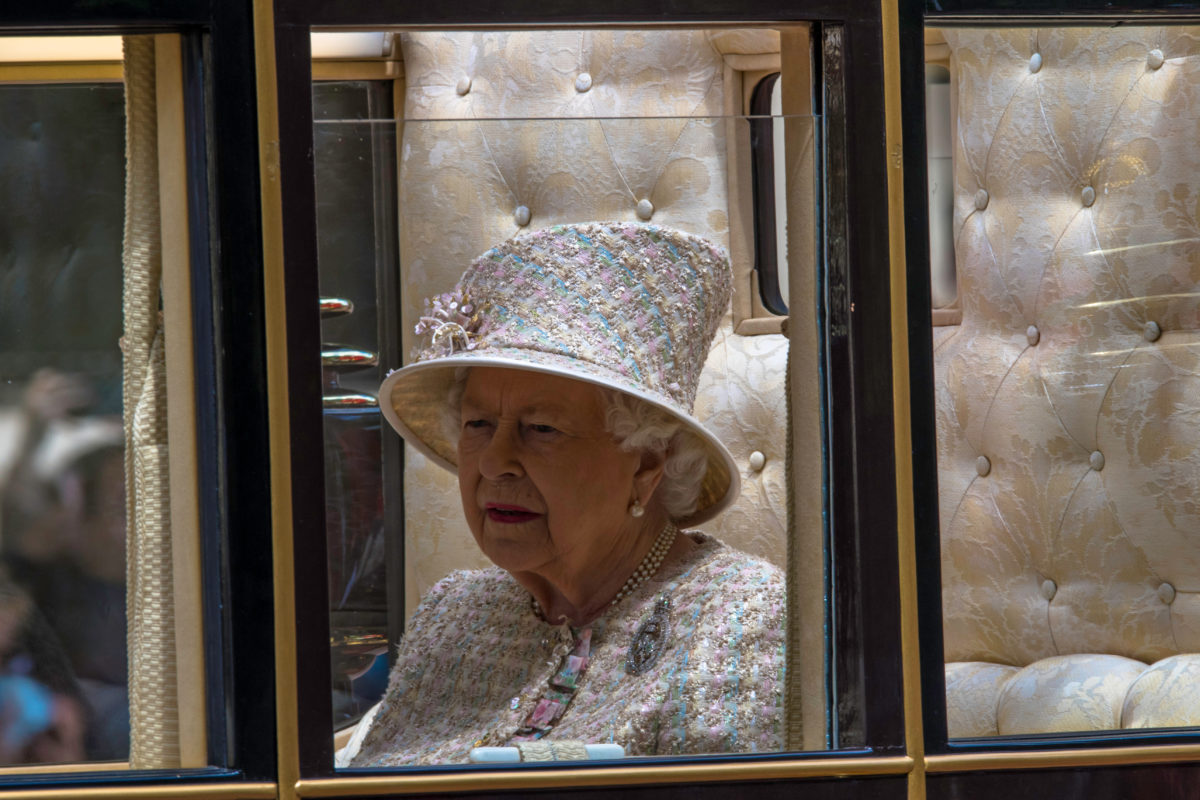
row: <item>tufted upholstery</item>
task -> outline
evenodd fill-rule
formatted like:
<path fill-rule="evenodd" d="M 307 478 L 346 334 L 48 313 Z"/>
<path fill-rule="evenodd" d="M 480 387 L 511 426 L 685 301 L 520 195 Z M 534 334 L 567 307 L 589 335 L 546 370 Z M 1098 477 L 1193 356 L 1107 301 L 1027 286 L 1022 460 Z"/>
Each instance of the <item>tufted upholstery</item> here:
<path fill-rule="evenodd" d="M 401 152 L 401 258 L 405 271 L 404 314 L 415 320 L 423 298 L 446 289 L 480 251 L 520 231 L 565 222 L 640 218 L 698 233 L 728 246 L 730 212 L 727 191 L 725 54 L 778 50 L 778 35 L 765 32 L 599 31 L 577 30 L 513 33 L 407 33 L 400 36 L 407 83 Z M 696 411 L 727 444 L 743 468 L 743 498 L 730 510 L 704 527 L 734 545 L 782 564 L 785 550 L 784 391 L 786 343 L 780 335 L 740 336 L 725 321 L 699 387 Z M 483 564 L 462 518 L 455 478 L 410 449 L 405 455 L 407 607 L 449 570 Z M 761 472 L 748 466 L 753 450 L 767 456 Z M 405 350 L 412 350 L 412 324 L 405 323 Z"/>
<path fill-rule="evenodd" d="M 955 232 L 962 325 L 936 329 L 935 347 L 947 700 L 951 736 L 1200 724 L 1200 144 L 1200 28 L 946 30 L 956 91 Z"/>

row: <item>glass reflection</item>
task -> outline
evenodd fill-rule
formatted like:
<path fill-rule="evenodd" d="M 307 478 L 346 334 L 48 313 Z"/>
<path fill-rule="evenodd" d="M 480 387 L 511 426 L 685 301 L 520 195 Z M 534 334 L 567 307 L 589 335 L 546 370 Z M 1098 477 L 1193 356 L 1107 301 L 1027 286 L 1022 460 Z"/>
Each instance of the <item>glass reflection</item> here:
<path fill-rule="evenodd" d="M 387 676 L 389 627 L 387 612 L 388 545 L 384 536 L 383 446 L 376 392 L 381 379 L 379 354 L 388 348 L 386 331 L 379 328 L 378 306 L 395 307 L 383 277 L 396 271 L 395 162 L 395 125 L 338 124 L 317 135 L 316 179 L 323 349 L 328 550 L 334 685 L 334 726 L 341 727 L 354 722 L 382 695 Z M 314 85 L 314 115 L 324 130 L 326 120 L 370 120 L 392 116 L 391 85 L 381 81 L 329 81 Z"/>
<path fill-rule="evenodd" d="M 128 756 L 129 722 L 126 657 L 124 439 L 121 418 L 121 264 L 124 187 L 124 90 L 117 84 L 0 86 L 0 403 L 0 443 L 0 557 L 0 764 L 122 759 Z"/>

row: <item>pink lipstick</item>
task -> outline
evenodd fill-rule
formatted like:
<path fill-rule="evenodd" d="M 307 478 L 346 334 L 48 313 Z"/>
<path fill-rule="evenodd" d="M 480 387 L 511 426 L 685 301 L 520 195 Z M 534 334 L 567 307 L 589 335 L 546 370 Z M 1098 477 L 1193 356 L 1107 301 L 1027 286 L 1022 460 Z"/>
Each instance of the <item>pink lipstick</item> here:
<path fill-rule="evenodd" d="M 512 524 L 528 522 L 543 515 L 521 506 L 497 503 L 487 503 L 485 508 L 488 518 L 495 522 Z"/>

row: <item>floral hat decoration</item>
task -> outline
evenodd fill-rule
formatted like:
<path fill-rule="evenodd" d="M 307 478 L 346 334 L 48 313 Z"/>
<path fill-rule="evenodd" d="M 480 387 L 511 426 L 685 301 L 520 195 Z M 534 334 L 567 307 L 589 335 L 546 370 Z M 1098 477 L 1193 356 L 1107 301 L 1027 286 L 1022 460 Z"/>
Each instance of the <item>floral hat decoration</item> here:
<path fill-rule="evenodd" d="M 456 471 L 457 446 L 444 426 L 446 404 L 459 368 L 476 366 L 503 367 L 568 377 L 624 392 L 665 410 L 686 425 L 704 444 L 709 459 L 695 513 L 678 523 L 695 524 L 712 518 L 733 501 L 739 489 L 738 470 L 726 447 L 692 415 L 698 380 L 719 323 L 730 301 L 732 279 L 728 258 L 720 248 L 699 236 L 645 223 L 590 223 L 557 226 L 516 236 L 484 253 L 469 266 L 452 292 L 428 299 L 415 331 L 422 339 L 410 364 L 389 374 L 380 388 L 380 405 L 387 420 L 407 441 L 440 466 Z"/>

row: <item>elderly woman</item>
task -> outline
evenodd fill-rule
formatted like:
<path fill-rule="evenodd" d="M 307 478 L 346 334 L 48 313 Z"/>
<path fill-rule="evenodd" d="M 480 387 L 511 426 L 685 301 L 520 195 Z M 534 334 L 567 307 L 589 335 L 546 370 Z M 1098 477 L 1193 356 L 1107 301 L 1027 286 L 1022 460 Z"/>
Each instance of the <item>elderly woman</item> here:
<path fill-rule="evenodd" d="M 428 339 L 414 363 L 391 374 L 381 388 L 381 404 L 390 423 L 418 450 L 457 474 L 469 530 L 495 568 L 450 574 L 427 593 L 406 629 L 386 694 L 341 755 L 340 763 L 368 766 L 463 762 L 475 747 L 516 745 L 527 758 L 550 758 L 591 743 L 617 743 L 630 755 L 766 751 L 781 747 L 785 585 L 778 569 L 683 527 L 712 518 L 733 500 L 738 488 L 737 470 L 727 450 L 690 415 L 698 377 L 732 290 L 728 261 L 720 250 L 699 237 L 649 225 L 593 223 L 558 227 L 510 239 L 473 262 L 454 291 L 430 302 L 417 332 Z"/>

